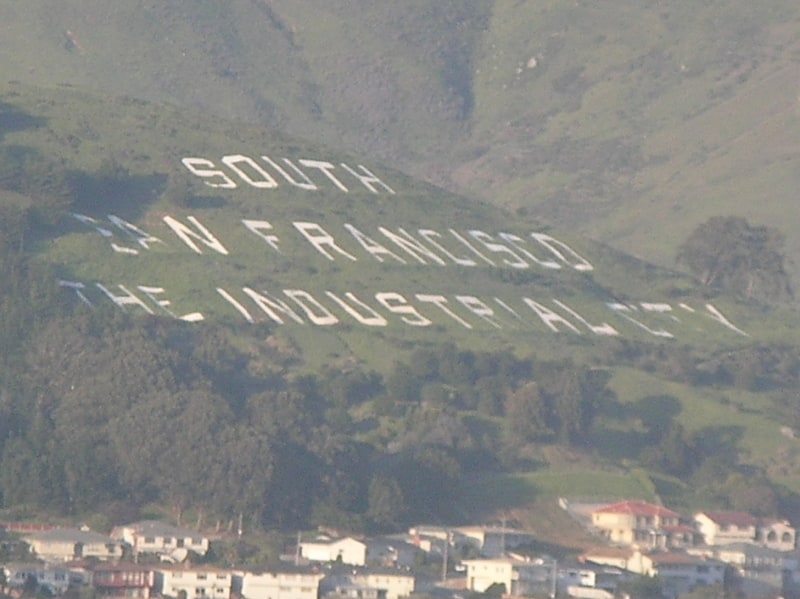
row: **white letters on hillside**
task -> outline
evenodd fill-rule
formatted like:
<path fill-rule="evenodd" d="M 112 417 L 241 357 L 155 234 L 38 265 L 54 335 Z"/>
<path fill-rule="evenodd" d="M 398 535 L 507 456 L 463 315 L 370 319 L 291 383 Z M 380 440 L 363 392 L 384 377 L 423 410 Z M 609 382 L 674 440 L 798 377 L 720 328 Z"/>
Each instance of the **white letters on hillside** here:
<path fill-rule="evenodd" d="M 456 323 L 467 330 L 494 330 L 507 328 L 507 318 L 512 317 L 514 331 L 548 332 L 558 334 L 581 335 L 587 332 L 596 336 L 618 336 L 623 325 L 655 337 L 671 339 L 674 334 L 646 321 L 649 314 L 659 316 L 680 308 L 691 318 L 716 323 L 740 335 L 747 336 L 745 332 L 735 326 L 713 305 L 705 304 L 702 309 L 695 309 L 684 303 L 675 306 L 658 302 L 658 310 L 653 312 L 653 302 L 623 304 L 616 302 L 606 302 L 607 316 L 616 316 L 619 320 L 615 327 L 606 322 L 591 324 L 589 319 L 559 299 L 544 300 L 525 296 L 516 299 L 484 298 L 469 294 L 461 294 L 450 297 L 437 293 L 404 294 L 394 291 L 382 291 L 372 294 L 327 291 L 315 293 L 305 289 L 255 290 L 247 286 L 233 291 L 219 287 L 215 290 L 233 312 L 251 324 L 335 326 L 341 324 L 355 324 L 367 327 L 385 327 L 395 325 L 426 327 L 436 324 Z M 92 285 L 79 281 L 61 280 L 60 286 L 73 292 L 82 303 L 92 306 L 105 298 L 123 310 L 137 309 L 147 314 L 161 313 L 189 322 L 199 322 L 206 319 L 201 312 L 188 312 L 178 317 L 170 301 L 162 297 L 166 292 L 165 288 L 148 285 L 135 285 L 135 291 L 123 284 L 108 286 L 98 283 Z M 675 317 L 674 324 L 696 328 L 698 323 L 690 323 Z M 501 312 L 491 307 L 490 300 L 501 308 Z"/>
<path fill-rule="evenodd" d="M 477 333 L 498 331 L 607 337 L 634 334 L 673 340 L 686 327 L 694 331 L 717 325 L 738 335 L 748 336 L 710 303 L 697 308 L 685 303 L 610 301 L 584 302 L 572 297 L 566 302 L 554 297 L 535 297 L 524 277 L 534 271 L 556 277 L 566 272 L 591 273 L 595 267 L 570 245 L 543 232 L 493 232 L 485 226 L 460 230 L 449 227 L 436 230 L 423 221 L 414 228 L 382 223 L 367 228 L 350 222 L 312 221 L 304 212 L 302 220 L 284 223 L 263 219 L 260 211 L 257 218 L 241 218 L 234 229 L 217 226 L 207 217 L 160 215 L 161 220 L 140 226 L 112 214 L 101 217 L 75 213 L 73 217 L 123 261 L 146 259 L 147 254 L 183 251 L 192 260 L 215 259 L 213 273 L 230 257 L 251 248 L 244 262 L 256 272 L 260 261 L 278 260 L 281 270 L 293 264 L 294 253 L 303 254 L 299 264 L 309 264 L 308 272 L 326 275 L 315 288 L 312 279 L 294 278 L 290 288 L 269 281 L 279 270 L 237 289 L 208 282 L 210 299 L 218 308 L 205 307 L 254 325 L 327 327 L 358 326 L 373 328 L 448 326 Z M 229 154 L 214 160 L 201 157 L 183 157 L 182 165 L 209 187 L 224 190 L 247 188 L 268 193 L 284 185 L 295 193 L 329 192 L 395 196 L 395 189 L 365 166 L 306 158 L 295 159 Z M 203 312 L 176 309 L 164 284 L 131 281 L 99 282 L 60 280 L 59 285 L 89 307 L 108 301 L 120 309 L 196 322 L 207 319 Z M 328 276 L 333 273 L 357 272 L 365 265 L 373 269 L 408 269 L 414 282 L 419 269 L 459 268 L 459 290 L 444 294 L 441 289 L 365 290 L 347 290 L 347 281 Z M 503 270 L 516 275 L 498 280 L 509 281 L 505 296 L 482 297 L 469 288 L 471 269 Z M 365 209 L 394 199 L 368 199 Z M 509 290 L 520 289 L 515 297 L 508 297 Z M 155 233 L 144 229 L 157 226 L 163 227 Z M 235 268 L 243 268 L 241 257 Z"/>
<path fill-rule="evenodd" d="M 192 174 L 203 179 L 206 186 L 214 188 L 235 189 L 241 184 L 258 189 L 273 189 L 279 187 L 283 182 L 307 191 L 317 191 L 330 185 L 347 194 L 350 190 L 345 183 L 356 182 L 373 194 L 385 193 L 394 195 L 395 191 L 385 182 L 360 163 L 356 169 L 344 163 L 340 163 L 338 167 L 331 162 L 312 159 L 299 159 L 296 164 L 288 158 L 282 158 L 283 165 L 264 154 L 257 159 L 242 154 L 225 155 L 220 159 L 221 165 L 217 165 L 214 161 L 199 157 L 184 157 L 181 162 Z"/>

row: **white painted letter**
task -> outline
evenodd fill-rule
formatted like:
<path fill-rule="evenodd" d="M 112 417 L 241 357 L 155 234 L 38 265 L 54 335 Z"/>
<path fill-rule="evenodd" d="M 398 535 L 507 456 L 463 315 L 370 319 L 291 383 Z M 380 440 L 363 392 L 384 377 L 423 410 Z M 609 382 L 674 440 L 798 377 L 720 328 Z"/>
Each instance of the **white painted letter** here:
<path fill-rule="evenodd" d="M 531 233 L 531 237 L 533 238 L 557 257 L 577 270 L 582 271 L 592 271 L 593 267 L 591 264 L 566 244 L 548 235 L 540 233 Z M 578 261 L 572 264 L 555 246 L 559 247 L 569 254 L 570 254 Z"/>
<path fill-rule="evenodd" d="M 378 193 L 373 184 L 379 185 L 391 194 L 395 194 L 394 190 L 382 181 L 365 167 L 359 164 L 358 167 L 364 174 L 360 174 L 346 164 L 341 162 L 341 166 L 357 179 L 373 193 Z"/>
<path fill-rule="evenodd" d="M 520 245 L 525 242 L 523 239 L 515 235 L 507 233 L 498 233 L 499 236 L 535 263 L 543 267 L 551 269 L 562 269 L 561 265 L 553 261 L 542 260 L 535 256 Z"/>
<path fill-rule="evenodd" d="M 424 258 L 419 255 L 426 256 L 431 260 L 441 265 L 447 264 L 442 259 L 414 238 L 402 228 L 398 228 L 399 233 L 404 236 L 396 234 L 389 230 L 383 227 L 379 227 L 379 231 L 397 246 L 419 262 L 423 264 L 427 264 Z"/>
<path fill-rule="evenodd" d="M 221 254 L 228 255 L 228 251 L 216 237 L 207 229 L 193 216 L 188 216 L 187 220 L 195 226 L 200 232 L 202 236 L 170 216 L 164 216 L 163 220 L 178 236 L 187 245 L 194 251 L 199 254 L 203 253 L 201 249 L 192 241 L 193 238 Z"/>
<path fill-rule="evenodd" d="M 655 336 L 667 338 L 673 338 L 674 336 L 670 333 L 662 329 L 654 330 L 637 320 L 627 314 L 629 312 L 636 309 L 636 307 L 614 302 L 608 302 L 607 306 L 621 315 L 624 318 L 649 333 Z"/>
<path fill-rule="evenodd" d="M 360 323 L 369 326 L 377 326 L 384 327 L 388 324 L 387 320 L 370 307 L 362 302 L 351 292 L 347 292 L 345 295 L 350 301 L 359 306 L 371 316 L 365 316 L 354 309 L 346 302 L 330 291 L 326 291 L 326 295 L 336 302 L 339 306 Z"/>
<path fill-rule="evenodd" d="M 125 287 L 122 284 L 117 286 L 126 294 L 121 296 L 116 296 L 105 287 L 97 282 L 96 286 L 102 291 L 118 306 L 124 310 L 125 306 L 132 305 L 139 306 L 149 314 L 153 314 L 153 312 L 145 302 L 136 296 Z"/>
<path fill-rule="evenodd" d="M 456 231 L 452 229 L 448 229 L 448 231 L 471 251 L 485 262 L 491 266 L 495 266 L 494 262 L 493 262 L 473 246 L 470 244 L 468 240 L 463 237 Z"/>
<path fill-rule="evenodd" d="M 299 324 L 304 324 L 302 318 L 298 315 L 283 301 L 272 298 L 265 292 L 261 294 L 248 287 L 244 287 L 243 290 L 272 320 L 280 324 L 284 324 L 284 320 L 275 312 L 277 311 L 282 313 Z"/>
<path fill-rule="evenodd" d="M 401 320 L 411 326 L 430 326 L 433 322 L 421 315 L 401 294 L 394 292 L 380 292 L 375 295 L 376 300 L 389 311 L 396 314 L 402 314 Z M 408 318 L 404 315 L 409 315 L 414 318 Z"/>
<path fill-rule="evenodd" d="M 510 249 L 504 245 L 493 242 L 493 238 L 488 234 L 479 230 L 471 230 L 467 232 L 475 239 L 484 245 L 490 252 L 497 253 L 504 253 L 512 256 L 514 260 L 503 259 L 504 263 L 514 268 L 524 269 L 529 268 L 529 265 Z"/>
<path fill-rule="evenodd" d="M 308 292 L 301 290 L 284 289 L 283 293 L 297 304 L 305 313 L 307 318 L 313 323 L 319 326 L 328 326 L 338 323 L 339 319 L 323 306 L 312 296 Z"/>
<path fill-rule="evenodd" d="M 279 240 L 278 236 L 274 235 L 269 235 L 261 231 L 272 230 L 272 226 L 268 221 L 258 220 L 250 220 L 244 219 L 241 221 L 245 226 L 246 228 L 261 238 L 271 247 L 277 252 L 282 253 L 278 246 Z"/>
<path fill-rule="evenodd" d="M 343 185 L 331 172 L 335 168 L 334 165 L 328 162 L 311 160 L 301 159 L 298 161 L 304 166 L 320 170 L 323 174 L 341 190 L 348 193 L 348 188 Z"/>
<path fill-rule="evenodd" d="M 220 188 L 233 189 L 237 187 L 236 183 L 223 172 L 218 170 L 210 170 L 216 166 L 213 162 L 207 159 L 191 157 L 182 158 L 182 162 L 194 175 L 204 178 L 217 178 L 222 180 L 216 182 L 204 181 L 205 184 L 211 187 Z"/>
<path fill-rule="evenodd" d="M 618 331 L 606 323 L 599 325 L 591 325 L 588 321 L 575 311 L 565 304 L 554 298 L 553 302 L 575 318 L 577 320 L 591 331 L 597 335 L 606 336 L 617 336 L 619 335 Z"/>
<path fill-rule="evenodd" d="M 488 305 L 475 296 L 456 296 L 456 299 L 469 310 L 476 315 L 486 321 L 495 328 L 502 328 L 500 324 L 493 318 L 494 312 Z"/>
<path fill-rule="evenodd" d="M 215 290 L 238 311 L 249 323 L 254 323 L 255 321 L 248 311 L 231 295 L 224 289 L 219 287 Z"/>
<path fill-rule="evenodd" d="M 79 282 L 75 282 L 63 280 L 59 280 L 59 286 L 68 288 L 74 290 L 76 294 L 82 302 L 91 307 L 93 307 L 93 305 L 81 290 L 85 288 L 84 284 Z"/>
<path fill-rule="evenodd" d="M 571 323 L 563 317 L 535 301 L 525 296 L 523 300 L 539 317 L 544 324 L 554 332 L 560 332 L 555 323 L 560 323 L 566 326 L 574 332 L 578 334 L 581 334 L 579 330 Z"/>
<path fill-rule="evenodd" d="M 434 230 L 426 229 L 421 229 L 417 231 L 422 237 L 456 264 L 463 266 L 476 266 L 476 262 L 468 258 L 461 258 L 457 257 L 452 254 L 440 244 L 432 238 L 437 237 L 442 238 L 441 234 Z"/>
<path fill-rule="evenodd" d="M 717 308 L 709 303 L 705 305 L 705 306 L 709 313 L 709 317 L 719 323 L 737 333 L 744 336 L 749 336 L 749 334 L 733 325 Z"/>
<path fill-rule="evenodd" d="M 115 215 L 107 215 L 109 220 L 118 228 L 134 238 L 139 245 L 145 249 L 150 250 L 150 243 L 164 243 L 162 240 L 143 231 L 133 224 Z"/>
<path fill-rule="evenodd" d="M 279 187 L 274 178 L 251 158 L 243 155 L 229 155 L 222 158 L 222 162 L 232 170 L 244 181 L 253 187 L 263 189 L 269 189 Z M 261 180 L 255 180 L 248 175 L 249 174 L 238 166 L 241 163 L 247 165 L 258 174 Z"/>
<path fill-rule="evenodd" d="M 261 156 L 261 158 L 269 164 L 291 184 L 302 189 L 312 191 L 316 191 L 318 188 L 302 171 L 287 158 L 283 158 L 283 161 L 296 173 L 304 180 L 302 181 L 297 181 L 291 176 L 280 166 L 267 156 Z"/>
<path fill-rule="evenodd" d="M 293 222 L 294 227 L 303 234 L 310 243 L 322 254 L 331 261 L 335 260 L 334 256 L 326 251 L 322 246 L 327 246 L 353 261 L 357 261 L 357 258 L 336 245 L 335 239 L 322 228 L 319 224 L 307 222 Z"/>
<path fill-rule="evenodd" d="M 169 308 L 171 301 L 164 299 L 157 299 L 156 295 L 166 292 L 163 288 L 158 287 L 138 286 L 138 289 L 144 293 L 148 298 L 165 311 L 169 315 L 175 318 L 189 322 L 198 322 L 204 320 L 204 316 L 198 312 L 191 313 L 178 317 Z"/>
<path fill-rule="evenodd" d="M 344 226 L 354 237 L 366 251 L 373 255 L 381 264 L 383 261 L 381 254 L 390 256 L 405 265 L 406 261 L 372 239 L 352 225 L 346 222 Z"/>
<path fill-rule="evenodd" d="M 445 313 L 461 324 L 463 326 L 468 329 L 472 329 L 472 325 L 458 316 L 445 305 L 449 302 L 443 295 L 416 294 L 416 298 L 420 301 L 426 303 L 431 303 L 437 306 Z"/>

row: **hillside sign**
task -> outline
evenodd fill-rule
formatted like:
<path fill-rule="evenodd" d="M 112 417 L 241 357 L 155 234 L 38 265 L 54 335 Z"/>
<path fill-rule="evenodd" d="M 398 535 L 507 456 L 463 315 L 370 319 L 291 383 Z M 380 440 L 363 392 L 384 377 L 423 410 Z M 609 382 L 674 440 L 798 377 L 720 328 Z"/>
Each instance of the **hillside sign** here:
<path fill-rule="evenodd" d="M 681 326 L 701 327 L 704 321 L 739 335 L 748 335 L 729 321 L 716 307 L 708 303 L 696 308 L 685 303 L 604 301 L 602 322 L 592 322 L 562 299 L 521 296 L 517 298 L 486 297 L 468 293 L 449 294 L 387 289 L 366 293 L 321 291 L 290 287 L 266 290 L 245 286 L 237 289 L 213 287 L 222 307 L 247 322 L 328 327 L 343 323 L 380 328 L 395 324 L 420 328 L 446 323 L 467 329 L 543 330 L 558 333 L 618 336 L 627 328 L 660 338 L 673 338 Z M 241 219 L 240 223 L 249 238 L 271 252 L 285 256 L 289 236 L 313 249 L 326 262 L 376 262 L 384 265 L 507 269 L 520 271 L 536 269 L 552 273 L 568 271 L 593 272 L 593 265 L 565 242 L 539 231 L 524 235 L 476 230 L 389 227 L 381 225 L 371 231 L 347 222 L 337 230 L 309 220 L 275 223 L 258 219 Z M 264 190 L 288 185 L 310 192 L 332 187 L 345 194 L 358 185 L 375 194 L 395 195 L 395 191 L 366 167 L 306 159 L 277 161 L 265 155 L 257 159 L 234 153 L 216 161 L 198 157 L 183 157 L 182 164 L 209 187 L 224 189 L 247 187 Z M 59 284 L 89 306 L 107 300 L 124 310 L 135 308 L 149 314 L 164 314 L 190 322 L 201 322 L 207 317 L 200 311 L 176 310 L 162 285 L 89 283 L 63 279 Z M 103 219 L 76 213 L 73 217 L 108 241 L 112 252 L 132 258 L 169 245 L 158 235 L 112 214 Z M 232 250 L 210 225 L 191 215 L 180 219 L 166 213 L 161 220 L 166 233 L 178 239 L 184 248 L 195 254 L 231 256 Z"/>

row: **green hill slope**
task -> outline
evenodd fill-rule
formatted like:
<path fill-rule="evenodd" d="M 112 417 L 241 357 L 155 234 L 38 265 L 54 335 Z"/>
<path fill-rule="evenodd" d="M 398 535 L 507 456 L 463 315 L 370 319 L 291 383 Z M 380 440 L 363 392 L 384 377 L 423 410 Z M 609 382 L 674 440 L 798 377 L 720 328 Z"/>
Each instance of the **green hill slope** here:
<path fill-rule="evenodd" d="M 412 2 L 401 5 L 284 0 L 178 2 L 113 4 L 84 0 L 50 3 L 36 0 L 20 5 L 5 3 L 0 10 L 6 33 L 0 41 L 0 78 L 49 85 L 57 82 L 185 106 L 205 114 L 251 121 L 374 157 L 450 189 L 512 208 L 523 208 L 548 223 L 591 237 L 671 267 L 677 246 L 698 223 L 713 215 L 737 214 L 780 229 L 786 235 L 795 279 L 800 247 L 790 204 L 798 170 L 793 149 L 797 134 L 796 63 L 799 17 L 795 4 L 777 1 L 764 8 L 743 2 L 705 4 L 683 2 L 663 8 L 623 1 L 597 8 L 574 3 L 488 2 L 476 6 L 455 2 Z"/>
<path fill-rule="evenodd" d="M 6 471 L 10 476 L 31 459 L 10 431 L 26 430 L 26 442 L 43 456 L 78 456 L 47 466 L 66 473 L 60 488 L 81 494 L 73 510 L 84 510 L 133 491 L 111 471 L 150 482 L 148 498 L 228 515 L 240 505 L 203 493 L 187 503 L 181 492 L 137 470 L 147 455 L 120 449 L 141 426 L 160 430 L 180 414 L 184 426 L 220 445 L 208 459 L 237 461 L 244 440 L 275 443 L 277 472 L 293 471 L 311 434 L 321 440 L 309 448 L 316 468 L 331 469 L 328 442 L 370 450 L 370 468 L 356 461 L 340 470 L 365 495 L 370 479 L 393 471 L 411 506 L 424 505 L 442 482 L 460 488 L 442 473 L 431 475 L 431 488 L 414 496 L 416 480 L 406 478 L 420 468 L 458 468 L 463 484 L 499 469 L 497 503 L 465 493 L 450 518 L 513 507 L 550 493 L 586 493 L 586 468 L 600 472 L 591 487 L 606 498 L 637 489 L 675 504 L 724 503 L 741 494 L 741 484 L 796 490 L 793 387 L 797 377 L 797 323 L 789 309 L 761 307 L 700 289 L 691 280 L 600 245 L 412 179 L 396 170 L 331 146 L 297 141 L 272 130 L 124 98 L 103 97 L 65 87 L 43 89 L 12 83 L 1 90 L 3 269 L 14 280 L 44 273 L 30 284 L 13 283 L 30 295 L 25 307 L 7 286 L 2 300 L 25 316 L 4 310 L 0 333 L 4 348 Z M 276 523 L 331 517 L 330 487 L 314 488 L 318 511 L 274 497 L 261 521 Z M 273 419 L 300 418 L 284 412 L 255 416 L 268 406 L 288 400 L 297 393 L 315 419 L 276 433 Z M 4 484 L 7 506 L 39 496 L 9 479 Z M 100 474 L 79 490 L 72 487 L 89 451 Z M 686 484 L 692 472 L 720 488 L 712 497 Z M 181 407 L 193 397 L 211 419 Z M 752 468 L 764 477 L 735 478 L 740 468 Z M 176 449 L 176 456 L 198 455 L 191 443 Z M 29 227 L 9 226 L 21 214 L 28 214 Z M 528 411 L 540 401 L 551 402 L 550 412 Z M 427 463 L 429 449 L 450 455 Z M 65 305 L 69 316 L 58 316 L 52 301 Z M 710 477 L 711 457 L 725 462 Z M 216 419 L 223 424 L 217 432 L 204 431 Z M 677 443 L 674 455 L 660 444 Z M 309 374 L 323 391 L 313 392 Z"/>

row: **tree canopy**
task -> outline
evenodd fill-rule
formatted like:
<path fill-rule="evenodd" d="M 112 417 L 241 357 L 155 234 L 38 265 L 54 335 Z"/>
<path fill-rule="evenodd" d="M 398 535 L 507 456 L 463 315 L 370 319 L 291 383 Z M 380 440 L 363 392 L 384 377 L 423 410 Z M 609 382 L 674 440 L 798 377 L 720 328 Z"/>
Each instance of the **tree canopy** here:
<path fill-rule="evenodd" d="M 788 275 L 785 269 L 784 236 L 775 228 L 751 225 L 745 218 L 733 216 L 715 216 L 697 226 L 679 248 L 677 262 L 684 265 L 705 285 L 720 288 L 740 294 L 749 299 L 776 301 L 789 299 L 793 295 Z"/>

